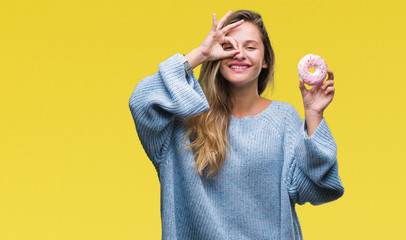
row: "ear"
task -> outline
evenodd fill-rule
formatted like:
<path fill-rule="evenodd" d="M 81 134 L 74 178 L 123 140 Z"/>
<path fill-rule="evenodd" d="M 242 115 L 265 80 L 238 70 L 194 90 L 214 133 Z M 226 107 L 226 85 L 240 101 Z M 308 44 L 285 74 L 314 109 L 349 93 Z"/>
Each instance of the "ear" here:
<path fill-rule="evenodd" d="M 262 66 L 262 68 L 268 68 L 268 65 L 265 61 Z"/>

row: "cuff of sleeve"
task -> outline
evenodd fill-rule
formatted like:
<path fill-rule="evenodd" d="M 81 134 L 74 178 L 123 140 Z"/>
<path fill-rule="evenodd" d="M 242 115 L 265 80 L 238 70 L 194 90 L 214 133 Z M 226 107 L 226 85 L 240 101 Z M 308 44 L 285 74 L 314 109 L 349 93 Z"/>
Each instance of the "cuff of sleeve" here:
<path fill-rule="evenodd" d="M 165 84 L 173 99 L 176 102 L 183 105 L 186 104 L 194 104 L 194 109 L 193 114 L 196 114 L 205 111 L 209 109 L 209 105 L 206 98 L 204 93 L 194 74 L 188 75 L 186 78 L 182 58 L 183 58 L 182 54 L 177 53 L 166 60 L 160 63 L 158 67 Z M 183 101 L 187 99 L 189 101 Z M 192 89 L 194 91 L 189 91 Z"/>
<path fill-rule="evenodd" d="M 306 155 L 299 158 L 299 165 L 305 174 L 309 177 L 317 184 L 321 184 L 323 177 L 328 170 L 332 167 L 337 160 L 337 149 L 335 141 L 326 122 L 324 117 L 321 122 L 313 134 L 309 137 L 307 133 L 305 118 L 302 124 L 302 135 L 304 142 L 303 149 L 298 150 Z"/>
<path fill-rule="evenodd" d="M 324 147 L 331 150 L 331 151 L 335 152 L 337 151 L 337 147 L 334 139 L 330 130 L 324 117 L 323 118 L 319 125 L 310 137 L 308 135 L 307 127 L 306 123 L 306 119 L 303 120 L 302 126 L 302 130 L 305 141 L 307 143 L 311 146 L 315 146 L 315 145 Z"/>
<path fill-rule="evenodd" d="M 185 73 L 185 69 L 183 63 L 185 59 L 183 55 L 179 53 L 177 53 L 159 64 L 159 70 L 164 73 L 168 73 L 172 75 L 175 73 L 177 78 L 186 79 L 187 83 L 193 88 L 195 84 L 196 86 L 197 81 L 192 81 L 196 79 L 194 75 L 194 74 L 189 75 L 186 77 Z"/>

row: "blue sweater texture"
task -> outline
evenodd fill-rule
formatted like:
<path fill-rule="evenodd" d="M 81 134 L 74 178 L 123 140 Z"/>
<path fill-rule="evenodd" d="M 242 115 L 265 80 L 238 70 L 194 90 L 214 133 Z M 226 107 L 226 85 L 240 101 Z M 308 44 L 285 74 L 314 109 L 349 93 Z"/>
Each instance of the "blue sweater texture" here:
<path fill-rule="evenodd" d="M 161 190 L 161 209 L 162 239 L 167 240 L 224 240 L 267 239 L 278 240 L 303 239 L 300 225 L 295 209 L 296 204 L 302 205 L 309 201 L 312 205 L 319 205 L 336 200 L 344 194 L 344 188 L 338 173 L 337 150 L 336 143 L 324 118 L 312 135 L 308 137 L 306 124 L 293 106 L 285 102 L 273 100 L 267 109 L 259 114 L 238 119 L 232 116 L 228 132 L 228 139 L 230 147 L 217 179 L 209 179 L 196 173 L 195 169 L 192 165 L 194 161 L 192 150 L 186 148 L 190 141 L 183 142 L 185 131 L 183 125 L 186 118 L 209 109 L 208 102 L 195 76 L 185 76 L 181 55 L 178 53 L 159 64 L 159 71 L 141 80 L 134 89 L 129 101 L 129 105 L 135 124 L 137 133 L 147 155 L 155 167 L 159 178 Z"/>

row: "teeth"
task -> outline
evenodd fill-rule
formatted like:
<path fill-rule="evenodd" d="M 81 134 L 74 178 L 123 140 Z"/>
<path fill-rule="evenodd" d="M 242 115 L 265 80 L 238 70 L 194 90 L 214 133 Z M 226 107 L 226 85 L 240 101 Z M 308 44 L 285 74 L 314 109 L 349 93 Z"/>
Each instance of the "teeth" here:
<path fill-rule="evenodd" d="M 233 69 L 245 69 L 249 67 L 247 66 L 238 66 L 234 65 L 230 67 Z"/>

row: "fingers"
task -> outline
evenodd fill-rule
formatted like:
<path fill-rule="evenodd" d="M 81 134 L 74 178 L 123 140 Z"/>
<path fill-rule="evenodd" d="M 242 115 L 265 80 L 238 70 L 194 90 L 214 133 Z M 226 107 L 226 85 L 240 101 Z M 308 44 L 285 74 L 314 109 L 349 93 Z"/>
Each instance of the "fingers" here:
<path fill-rule="evenodd" d="M 331 86 L 332 87 L 328 87 L 324 93 L 326 94 L 324 95 L 332 94 L 333 96 L 335 92 L 335 88 Z"/>
<path fill-rule="evenodd" d="M 224 39 L 223 37 L 224 42 L 227 42 L 232 44 L 234 49 L 239 51 L 237 42 L 231 37 L 225 36 L 224 35 Z"/>
<path fill-rule="evenodd" d="M 231 50 L 233 51 L 228 51 L 224 52 L 224 54 L 222 58 L 225 58 L 234 57 L 235 54 L 239 53 L 239 50 Z"/>
<path fill-rule="evenodd" d="M 334 95 L 335 91 L 334 84 L 334 76 L 333 71 L 329 70 L 327 70 L 328 76 L 327 80 L 324 82 L 322 88 L 321 86 L 321 90 L 324 90 L 324 94 L 326 95 L 330 94 Z"/>
<path fill-rule="evenodd" d="M 217 24 L 216 15 L 217 14 L 213 13 L 213 23 L 211 31 L 216 31 L 217 27 Z"/>
<path fill-rule="evenodd" d="M 230 11 L 228 11 L 226 15 L 218 22 L 217 29 L 221 28 L 224 23 L 228 18 L 231 14 L 232 13 L 231 9 Z"/>
<path fill-rule="evenodd" d="M 232 37 L 224 36 L 224 40 L 227 42 L 231 43 L 233 46 L 234 50 L 230 51 L 224 51 L 226 52 L 225 56 L 226 58 L 229 57 L 234 57 L 234 55 L 238 54 L 240 51 L 238 47 L 238 44 Z"/>
<path fill-rule="evenodd" d="M 329 87 L 334 85 L 334 80 L 326 80 L 323 84 L 322 88 L 320 89 L 324 90 Z"/>
<path fill-rule="evenodd" d="M 323 90 L 330 86 L 333 86 L 334 84 L 334 76 L 333 71 L 328 69 L 327 71 L 328 75 L 327 79 L 324 83 L 322 87 Z"/>
<path fill-rule="evenodd" d="M 324 86 L 320 88 L 323 90 L 325 90 L 324 93 L 326 95 L 327 95 L 332 92 L 334 96 L 335 88 L 333 87 L 334 85 L 334 80 L 328 80 L 322 85 Z"/>
<path fill-rule="evenodd" d="M 327 71 L 328 75 L 328 80 L 334 80 L 334 76 L 333 71 L 328 69 Z"/>
<path fill-rule="evenodd" d="M 327 70 L 328 76 L 327 80 L 323 83 L 321 89 L 323 90 L 330 89 L 332 89 L 330 88 L 334 86 L 334 76 L 333 71 L 329 70 Z M 325 90 L 326 94 L 332 90 L 328 90 L 330 91 L 326 91 Z"/>
<path fill-rule="evenodd" d="M 222 29 L 223 33 L 225 34 L 229 32 L 231 30 L 239 26 L 244 23 L 244 19 L 241 20 L 232 24 L 230 24 L 226 26 L 223 28 Z"/>

